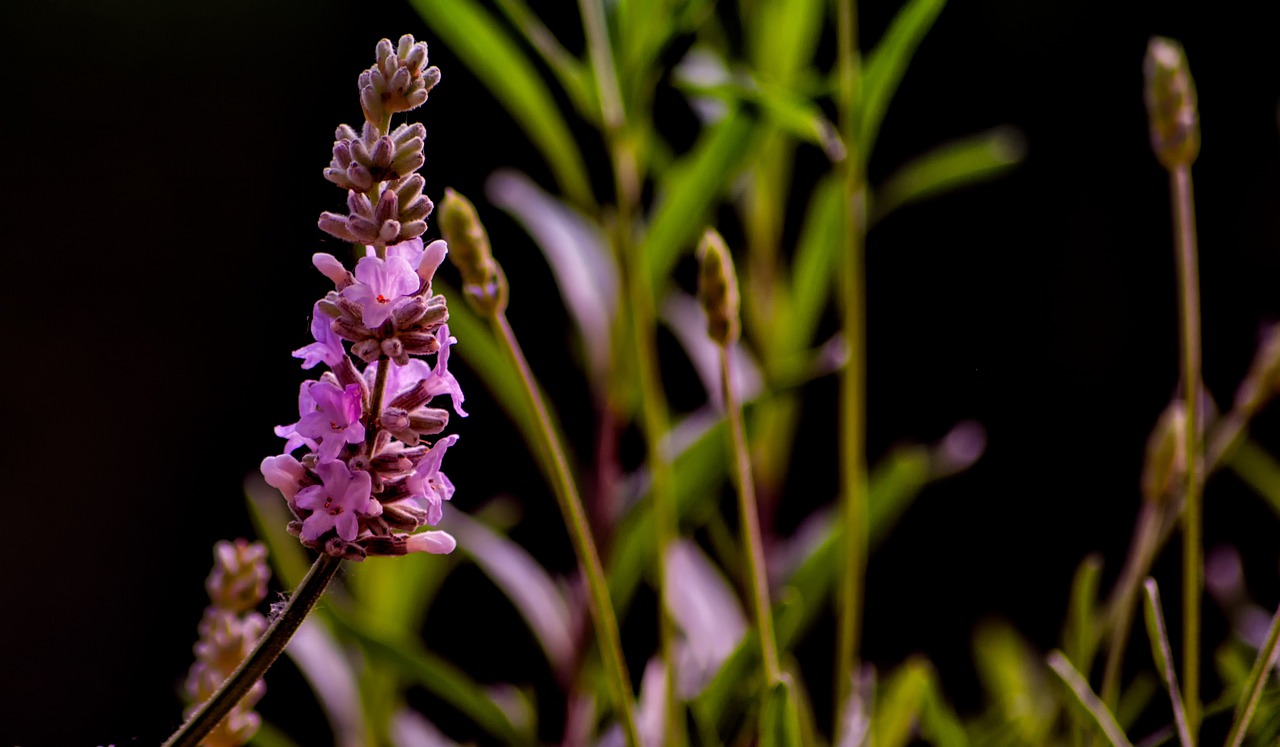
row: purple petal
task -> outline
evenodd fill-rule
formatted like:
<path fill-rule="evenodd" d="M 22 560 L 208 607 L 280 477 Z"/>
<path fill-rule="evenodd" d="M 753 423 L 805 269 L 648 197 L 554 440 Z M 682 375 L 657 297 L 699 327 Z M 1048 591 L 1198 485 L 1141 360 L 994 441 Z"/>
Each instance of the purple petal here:
<path fill-rule="evenodd" d="M 371 476 L 367 471 L 357 470 L 352 476 L 340 500 L 341 505 L 361 514 L 367 514 L 371 497 Z"/>
<path fill-rule="evenodd" d="M 347 270 L 337 258 L 330 254 L 324 253 L 317 253 L 313 255 L 313 264 L 319 271 L 336 284 L 339 284 L 347 279 Z"/>
<path fill-rule="evenodd" d="M 417 270 L 420 266 L 420 262 L 423 256 L 424 251 L 422 242 L 420 238 L 415 238 L 404 242 L 386 247 L 386 257 L 398 257 L 405 260 L 411 269 Z M 418 290 L 415 286 L 414 291 Z"/>
<path fill-rule="evenodd" d="M 436 240 L 426 246 L 420 261 L 416 268 L 420 280 L 429 287 L 437 270 L 444 260 L 448 252 L 448 248 L 446 242 L 442 240 Z"/>
<path fill-rule="evenodd" d="M 300 507 L 312 510 L 322 507 L 328 497 L 324 485 L 313 485 L 299 491 L 296 495 L 296 502 Z"/>
<path fill-rule="evenodd" d="M 305 470 L 295 458 L 288 454 L 264 458 L 260 466 L 260 470 L 267 484 L 279 490 L 287 500 L 293 500 L 297 495 L 301 481 L 305 475 Z"/>
<path fill-rule="evenodd" d="M 304 520 L 300 538 L 307 542 L 313 542 L 334 526 L 334 517 L 321 507 L 319 510 L 314 510 L 312 514 Z"/>
<path fill-rule="evenodd" d="M 449 554 L 456 548 L 456 541 L 448 532 L 438 531 L 428 531 L 412 535 L 407 539 L 406 548 L 408 552 L 425 552 L 435 554 Z"/>
<path fill-rule="evenodd" d="M 323 313 L 318 302 L 314 305 L 310 329 L 315 342 L 293 352 L 293 357 L 304 359 L 302 367 L 306 369 L 313 368 L 318 362 L 323 362 L 331 368 L 337 365 L 346 354 L 341 340 L 332 329 L 332 319 Z"/>
<path fill-rule="evenodd" d="M 351 541 L 356 538 L 358 531 L 358 523 L 354 512 L 343 510 L 334 519 L 334 523 L 339 537 L 346 541 Z"/>

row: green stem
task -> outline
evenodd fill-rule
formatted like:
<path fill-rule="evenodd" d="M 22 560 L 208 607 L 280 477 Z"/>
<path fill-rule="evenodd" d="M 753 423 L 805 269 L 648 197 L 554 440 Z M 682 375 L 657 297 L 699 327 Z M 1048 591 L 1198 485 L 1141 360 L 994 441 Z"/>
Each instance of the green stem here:
<path fill-rule="evenodd" d="M 738 505 L 743 546 L 747 556 L 745 562 L 759 635 L 762 660 L 768 687 L 762 689 L 762 710 L 775 685 L 780 679 L 780 671 L 763 550 L 750 458 L 741 410 L 732 390 L 731 359 L 728 348 L 722 345 L 720 349 L 721 381 L 725 409 L 728 416 L 738 487 Z"/>
<path fill-rule="evenodd" d="M 1182 164 L 1171 170 L 1171 198 L 1176 227 L 1175 233 L 1178 271 L 1182 373 L 1187 419 L 1185 438 L 1186 468 L 1186 498 L 1183 527 L 1183 639 L 1184 670 L 1182 679 L 1188 724 L 1191 734 L 1196 735 L 1199 729 L 1200 608 L 1203 583 L 1203 559 L 1200 427 L 1199 397 L 1201 374 L 1201 324 L 1199 294 L 1198 263 L 1190 165 Z"/>
<path fill-rule="evenodd" d="M 848 359 L 841 377 L 841 456 L 843 497 L 842 514 L 844 525 L 844 562 L 835 685 L 837 724 L 835 732 L 839 731 L 839 715 L 852 690 L 852 673 L 856 670 L 860 635 L 868 534 L 867 521 L 867 478 L 865 460 L 865 291 L 863 278 L 865 214 L 862 158 L 857 141 L 857 105 L 859 78 L 857 47 L 857 20 L 854 0 L 842 0 L 838 4 L 837 26 L 840 118 L 847 154 L 841 165 L 844 181 L 846 208 L 842 276 L 843 296 L 842 321 Z"/>
<path fill-rule="evenodd" d="M 600 559 L 589 528 L 582 502 L 569 468 L 565 450 L 553 427 L 535 379 L 504 313 L 500 312 L 489 318 L 494 334 L 501 342 L 523 385 L 522 389 L 540 430 L 545 448 L 554 468 L 553 490 L 587 581 L 589 605 L 607 674 L 612 684 L 619 720 L 629 747 L 640 747 L 632 700 L 632 690 L 621 645 L 619 630 Z"/>
<path fill-rule="evenodd" d="M 341 559 L 322 553 L 317 559 L 278 617 L 273 621 L 248 656 L 206 703 L 164 743 L 163 747 L 197 747 L 264 674 L 284 651 L 292 636 L 315 605 L 340 567 Z"/>
<path fill-rule="evenodd" d="M 1088 713 L 1113 747 L 1133 747 L 1127 738 L 1112 714 L 1090 688 L 1087 681 L 1072 665 L 1062 652 L 1055 650 L 1048 655 L 1047 663 L 1072 692 L 1079 703 Z"/>
<path fill-rule="evenodd" d="M 674 474 L 661 448 L 661 441 L 668 431 L 667 406 L 662 388 L 653 330 L 656 325 L 648 268 L 634 236 L 640 197 L 639 161 L 633 142 L 627 132 L 627 119 L 618 79 L 602 0 L 578 0 L 600 102 L 602 123 L 611 158 L 618 211 L 615 241 L 619 258 L 624 268 L 631 313 L 631 330 L 641 394 L 642 422 L 653 489 L 656 552 L 655 561 L 659 600 L 663 599 L 667 580 L 665 552 L 678 532 L 674 507 Z M 664 744 L 673 747 L 684 743 L 683 708 L 678 696 L 675 650 L 675 628 L 664 603 L 659 603 L 659 636 L 664 668 Z"/>
<path fill-rule="evenodd" d="M 1238 747 L 1246 736 L 1248 728 L 1263 690 L 1269 678 L 1269 672 L 1275 660 L 1280 640 L 1280 608 L 1278 608 L 1272 620 L 1266 641 L 1259 651 L 1242 692 L 1242 696 L 1236 707 L 1235 718 L 1225 743 L 1229 747 Z"/>

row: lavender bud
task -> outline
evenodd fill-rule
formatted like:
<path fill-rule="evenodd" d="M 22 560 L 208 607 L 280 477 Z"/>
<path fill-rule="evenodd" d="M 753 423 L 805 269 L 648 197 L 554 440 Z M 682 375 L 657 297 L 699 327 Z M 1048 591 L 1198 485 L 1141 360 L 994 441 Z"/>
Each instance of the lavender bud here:
<path fill-rule="evenodd" d="M 353 162 L 348 168 L 345 174 L 346 178 L 350 184 L 348 188 L 363 192 L 367 191 L 373 186 L 374 182 L 373 176 L 367 167 L 357 162 Z"/>
<path fill-rule="evenodd" d="M 348 192 L 347 204 L 348 209 L 352 216 L 360 216 L 366 218 L 372 219 L 374 216 L 373 206 L 367 195 L 353 190 Z"/>
<path fill-rule="evenodd" d="M 384 408 L 380 416 L 380 423 L 382 427 L 391 432 L 403 431 L 408 429 L 410 421 L 408 413 L 403 409 L 392 405 Z"/>
<path fill-rule="evenodd" d="M 382 350 L 384 354 L 398 365 L 407 365 L 409 360 L 408 354 L 405 351 L 402 343 L 395 336 L 382 341 Z"/>
<path fill-rule="evenodd" d="M 411 71 L 406 67 L 399 67 L 390 78 L 387 87 L 393 91 L 399 91 L 408 88 L 411 80 Z"/>
<path fill-rule="evenodd" d="M 413 36 L 409 34 L 404 34 L 397 40 L 396 49 L 396 53 L 398 57 L 402 58 L 406 57 L 415 46 L 415 41 Z M 425 42 L 422 45 L 425 54 Z"/>
<path fill-rule="evenodd" d="M 361 89 L 360 94 L 360 100 L 363 112 L 368 120 L 381 120 L 383 111 L 381 99 L 379 95 L 374 89 L 372 85 L 368 85 Z"/>
<path fill-rule="evenodd" d="M 431 435 L 440 433 L 447 427 L 449 420 L 449 412 L 443 409 L 435 408 L 424 408 L 419 411 L 411 414 L 409 419 L 411 428 L 416 432 L 422 435 Z"/>
<path fill-rule="evenodd" d="M 380 243 L 385 244 L 394 244 L 404 240 L 401 234 L 401 224 L 395 220 L 387 220 L 379 227 L 377 236 Z"/>
<path fill-rule="evenodd" d="M 402 59 L 402 64 L 409 68 L 412 72 L 416 73 L 420 71 L 427 60 L 427 47 L 424 43 L 420 45 L 414 45 L 406 52 L 400 52 L 399 55 Z"/>
<path fill-rule="evenodd" d="M 739 300 L 736 275 L 731 256 L 721 236 L 711 228 L 704 233 L 697 250 L 699 263 L 698 294 L 707 316 L 708 334 L 720 346 L 728 346 L 737 339 L 739 332 Z"/>
<path fill-rule="evenodd" d="M 350 142 L 345 140 L 340 140 L 334 143 L 333 150 L 333 159 L 337 166 L 343 169 L 350 165 L 353 159 Z"/>
<path fill-rule="evenodd" d="M 407 332 L 397 335 L 405 351 L 412 355 L 429 355 L 438 352 L 440 345 L 435 335 L 429 332 Z M 356 352 L 353 345 L 352 353 Z"/>
<path fill-rule="evenodd" d="M 389 403 L 389 407 L 396 408 L 408 412 L 415 410 L 428 402 L 432 397 L 426 380 L 420 380 L 414 387 L 398 395 Z"/>
<path fill-rule="evenodd" d="M 407 96 L 407 108 L 412 109 L 422 105 L 428 98 L 428 93 L 426 89 L 419 89 L 414 91 Z"/>
<path fill-rule="evenodd" d="M 446 188 L 440 215 L 440 229 L 450 248 L 448 257 L 461 273 L 463 281 L 463 289 L 469 301 L 477 311 L 486 316 L 492 316 L 506 308 L 505 287 L 492 256 L 488 237 L 474 207 L 467 199 L 451 189 Z"/>
<path fill-rule="evenodd" d="M 394 325 L 397 329 L 408 329 L 424 317 L 428 308 L 427 301 L 420 296 L 414 296 L 402 302 L 393 310 L 392 316 Z"/>
<path fill-rule="evenodd" d="M 395 183 L 396 192 L 399 203 L 407 208 L 416 200 L 420 198 L 425 185 L 425 179 L 419 174 L 415 173 Z"/>
<path fill-rule="evenodd" d="M 387 188 L 382 193 L 379 199 L 374 215 L 374 219 L 379 222 L 384 222 L 398 217 L 399 213 L 399 202 L 397 194 L 393 189 Z"/>
<path fill-rule="evenodd" d="M 400 219 L 405 222 L 424 220 L 430 215 L 434 208 L 434 204 L 426 195 L 421 195 L 407 203 L 402 200 L 401 203 L 404 207 L 400 210 Z"/>
<path fill-rule="evenodd" d="M 438 67 L 430 67 L 422 75 L 422 79 L 424 86 L 424 92 L 423 100 L 426 100 L 425 92 L 429 91 L 437 85 L 441 79 L 441 73 Z"/>
<path fill-rule="evenodd" d="M 1145 85 L 1145 99 L 1150 122 L 1150 135 L 1152 146 L 1159 161 L 1168 169 L 1191 165 L 1198 155 L 1200 140 L 1196 90 L 1183 47 L 1175 40 L 1153 36 L 1149 43 L 1144 63 Z"/>
<path fill-rule="evenodd" d="M 361 540 L 364 549 L 369 555 L 380 556 L 399 556 L 407 554 L 407 539 L 404 535 L 391 534 L 387 535 L 377 535 Z M 408 529 L 417 527 L 397 527 Z"/>
<path fill-rule="evenodd" d="M 364 379 L 351 361 L 349 357 L 344 356 L 333 370 L 341 388 L 356 384 L 360 389 L 362 402 L 367 410 L 369 395 L 368 386 Z"/>
<path fill-rule="evenodd" d="M 371 220 L 360 216 L 350 216 L 347 220 L 348 230 L 356 237 L 359 242 L 367 245 L 377 243 L 380 231 L 380 226 Z"/>
<path fill-rule="evenodd" d="M 397 174 L 408 174 L 413 172 L 420 168 L 425 162 L 425 158 L 421 150 L 410 152 L 403 156 L 396 159 L 392 164 L 391 169 Z"/>
<path fill-rule="evenodd" d="M 376 362 L 381 356 L 381 346 L 378 340 L 372 339 L 366 339 L 353 344 L 350 352 L 368 363 Z"/>
<path fill-rule="evenodd" d="M 389 166 L 392 160 L 394 149 L 393 144 L 390 138 L 386 136 L 381 136 L 375 143 L 373 148 L 369 154 L 373 166 L 377 168 L 384 169 Z"/>
<path fill-rule="evenodd" d="M 346 218 L 340 215 L 326 211 L 319 217 L 317 225 L 322 230 L 338 239 L 350 242 L 356 242 L 358 240 L 354 233 L 350 230 Z"/>
<path fill-rule="evenodd" d="M 390 40 L 384 38 L 377 43 L 375 51 L 377 63 L 381 64 L 387 60 L 393 53 L 393 47 Z"/>
<path fill-rule="evenodd" d="M 354 279 L 351 273 L 332 255 L 325 253 L 315 253 L 312 259 L 314 266 L 337 286 L 339 290 L 354 283 Z"/>
<path fill-rule="evenodd" d="M 406 241 L 421 236 L 425 233 L 427 226 L 425 221 L 421 220 L 414 220 L 402 224 L 400 232 L 400 241 Z"/>
<path fill-rule="evenodd" d="M 325 300 L 321 300 L 317 305 L 321 313 L 335 320 L 341 316 L 341 312 L 338 306 L 331 301 Z"/>
<path fill-rule="evenodd" d="M 344 140 L 354 141 L 359 139 L 360 135 L 351 127 L 345 124 L 340 124 L 335 132 L 335 140 L 341 141 Z"/>
<path fill-rule="evenodd" d="M 372 165 L 372 159 L 368 148 L 361 139 L 350 141 L 350 149 L 353 160 L 367 166 Z"/>
<path fill-rule="evenodd" d="M 403 124 L 397 127 L 390 135 L 398 153 L 405 144 L 414 139 L 425 140 L 426 134 L 425 127 L 420 123 L 413 123 L 411 124 Z"/>
<path fill-rule="evenodd" d="M 344 296 L 340 295 L 332 301 L 340 309 L 342 321 L 352 324 L 362 324 L 363 309 L 359 304 Z"/>

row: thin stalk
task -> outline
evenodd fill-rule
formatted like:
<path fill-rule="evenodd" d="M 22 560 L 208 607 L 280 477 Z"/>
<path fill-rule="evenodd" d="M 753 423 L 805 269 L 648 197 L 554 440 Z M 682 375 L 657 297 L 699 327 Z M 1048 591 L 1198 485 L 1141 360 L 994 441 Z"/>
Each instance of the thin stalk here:
<path fill-rule="evenodd" d="M 1111 744 L 1115 747 L 1132 747 L 1131 743 L 1125 735 L 1112 714 L 1090 688 L 1087 681 L 1072 665 L 1062 652 L 1055 650 L 1048 655 L 1047 663 L 1070 689 L 1079 703 L 1090 715 Z"/>
<path fill-rule="evenodd" d="M 543 442 L 554 468 L 553 488 L 573 545 L 586 577 L 588 589 L 588 600 L 604 664 L 613 690 L 620 720 L 628 747 L 640 747 L 632 700 L 632 690 L 621 646 L 619 630 L 601 562 L 588 524 L 580 496 L 569 468 L 565 450 L 553 427 L 535 379 L 504 313 L 499 312 L 490 318 L 492 329 L 518 372 L 527 401 L 541 431 Z"/>
<path fill-rule="evenodd" d="M 273 621 L 248 656 L 208 701 L 164 743 L 163 747 L 197 747 L 204 739 L 267 671 L 281 654 L 307 615 L 313 608 L 340 567 L 341 559 L 321 553 L 278 617 Z"/>
<path fill-rule="evenodd" d="M 840 714 L 852 688 L 852 674 L 856 669 L 860 635 L 868 534 L 867 521 L 867 478 L 865 460 L 865 294 L 863 273 L 865 213 L 862 157 L 857 144 L 857 107 L 858 89 L 857 20 L 854 0 L 841 0 L 838 4 L 837 25 L 840 121 L 848 156 L 842 161 L 846 206 L 842 273 L 843 297 L 842 322 L 848 356 L 841 380 L 841 448 L 844 536 L 844 564 L 839 625 L 835 691 L 836 695 L 835 713 Z M 837 716 L 836 733 L 841 728 Z"/>
<path fill-rule="evenodd" d="M 728 417 L 738 485 L 738 506 L 743 547 L 747 555 L 746 566 L 761 648 L 761 655 L 768 686 L 761 691 L 765 699 L 781 677 L 772 618 L 770 598 L 749 452 L 741 410 L 732 390 L 731 359 L 727 346 L 720 345 L 721 385 Z"/>
<path fill-rule="evenodd" d="M 1145 606 L 1147 627 L 1155 661 L 1170 696 L 1176 728 L 1182 747 L 1195 747 L 1195 741 L 1190 733 L 1183 704 L 1180 697 L 1173 657 L 1159 595 L 1158 586 L 1154 579 L 1148 577 L 1144 583 L 1146 593 Z"/>
<path fill-rule="evenodd" d="M 1269 673 L 1280 645 L 1280 608 L 1278 608 L 1272 620 L 1266 641 L 1259 651 L 1242 691 L 1242 697 L 1236 707 L 1236 711 L 1232 726 L 1225 743 L 1229 747 L 1238 747 L 1246 736 L 1248 728 L 1263 690 L 1269 678 Z"/>
<path fill-rule="evenodd" d="M 366 445 L 369 452 L 369 459 L 373 458 L 373 448 L 377 437 L 381 407 L 384 396 L 389 369 L 392 364 L 391 359 L 383 358 L 378 361 L 374 387 L 371 396 L 370 410 L 367 427 Z"/>
<path fill-rule="evenodd" d="M 1183 677 L 1184 699 L 1190 731 L 1194 735 L 1198 733 L 1200 705 L 1199 697 L 1200 661 L 1200 610 L 1203 585 L 1203 511 L 1201 489 L 1201 470 L 1199 392 L 1201 376 L 1201 324 L 1199 294 L 1198 263 L 1190 165 L 1183 164 L 1171 169 L 1171 197 L 1176 229 L 1175 233 L 1178 271 L 1182 376 L 1186 404 L 1187 424 L 1185 435 L 1186 471 L 1186 501 L 1183 518 L 1183 644 L 1184 668 Z"/>
<path fill-rule="evenodd" d="M 659 600 L 663 599 L 667 580 L 666 551 L 677 534 L 673 471 L 660 446 L 668 430 L 666 398 L 663 393 L 653 332 L 657 324 L 648 270 L 640 245 L 634 240 L 640 195 L 639 161 L 633 140 L 628 136 L 626 114 L 617 74 L 602 0 L 578 0 L 585 36 L 599 96 L 603 127 L 611 158 L 617 203 L 616 248 L 625 272 L 631 317 L 631 331 L 641 393 L 642 422 L 651 477 L 655 522 L 655 560 Z M 677 689 L 674 624 L 664 604 L 659 604 L 659 638 L 664 667 L 664 744 L 674 747 L 685 742 L 683 712 Z"/>

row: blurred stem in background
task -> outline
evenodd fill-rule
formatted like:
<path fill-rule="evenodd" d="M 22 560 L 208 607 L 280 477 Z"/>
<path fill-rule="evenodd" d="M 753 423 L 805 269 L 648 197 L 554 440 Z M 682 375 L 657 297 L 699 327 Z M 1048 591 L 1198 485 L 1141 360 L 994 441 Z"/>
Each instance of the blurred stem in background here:
<path fill-rule="evenodd" d="M 839 166 L 842 177 L 844 210 L 842 266 L 842 314 L 846 359 L 841 378 L 841 459 L 842 513 L 844 521 L 844 572 L 842 582 L 835 689 L 836 739 L 840 738 L 840 716 L 849 697 L 860 697 L 853 691 L 860 636 L 867 547 L 867 480 L 865 462 L 865 292 L 864 279 L 865 201 L 863 163 L 858 138 L 859 63 L 857 45 L 857 18 L 854 0 L 839 0 L 837 26 L 840 125 L 847 154 Z"/>
<path fill-rule="evenodd" d="M 603 662 L 613 689 L 617 716 L 629 747 L 640 747 L 640 741 L 635 719 L 632 691 L 616 617 L 600 559 L 562 442 L 553 425 L 535 377 L 506 318 L 508 284 L 499 264 L 493 259 L 488 237 L 473 205 L 463 197 L 449 189 L 440 209 L 440 227 L 451 250 L 448 258 L 458 267 L 463 280 L 463 293 L 474 310 L 489 321 L 490 328 L 522 384 L 522 393 L 539 429 L 541 445 L 553 465 L 552 486 L 587 584 L 589 605 Z"/>

